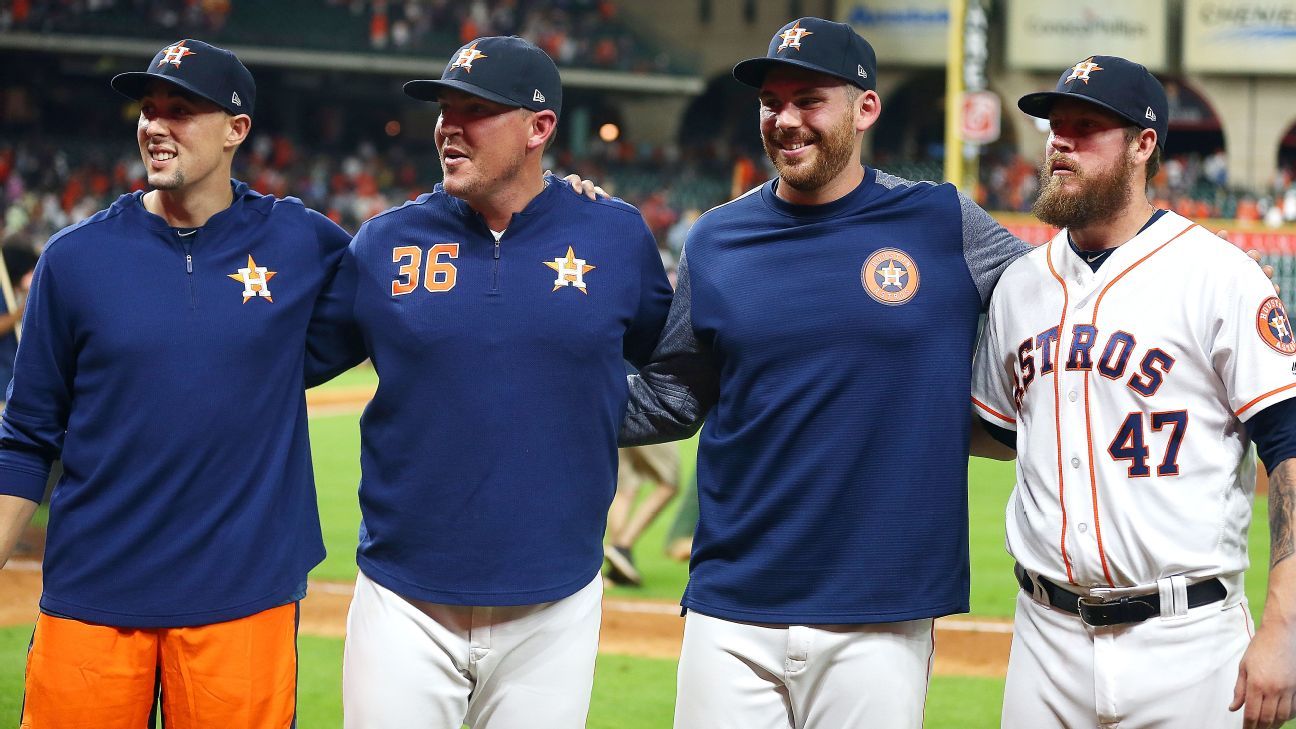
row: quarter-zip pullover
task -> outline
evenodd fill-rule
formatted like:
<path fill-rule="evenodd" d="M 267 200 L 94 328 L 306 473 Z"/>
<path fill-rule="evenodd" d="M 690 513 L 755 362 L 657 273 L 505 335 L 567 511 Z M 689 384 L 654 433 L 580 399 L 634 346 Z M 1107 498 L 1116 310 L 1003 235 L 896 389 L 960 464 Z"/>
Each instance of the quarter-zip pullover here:
<path fill-rule="evenodd" d="M 362 417 L 360 569 L 376 582 L 404 596 L 441 603 L 489 606 L 535 604 L 565 598 L 590 582 L 601 566 L 606 513 L 615 489 L 618 432 L 628 395 L 624 361 L 640 364 L 650 356 L 669 308 L 670 292 L 654 239 L 637 210 L 618 200 L 589 201 L 553 177 L 546 189 L 515 215 L 498 241 L 477 212 L 441 188 L 366 222 L 349 248 L 338 275 L 355 289 L 334 302 L 355 330 L 312 340 L 313 351 L 340 368 L 371 355 L 379 377 L 378 391 Z"/>
<path fill-rule="evenodd" d="M 309 571 L 324 555 L 315 497 L 302 385 L 306 330 L 318 294 L 331 277 L 349 239 L 345 232 L 295 199 L 264 196 L 234 180 L 232 205 L 186 236 L 144 209 L 141 192 L 120 197 L 111 207 L 54 235 L 37 265 L 0 436 L 0 492 L 40 500 L 52 459 L 62 456 L 65 471 L 51 499 L 41 607 L 45 611 L 90 622 L 127 627 L 164 627 L 208 624 L 243 617 L 297 598 Z"/>

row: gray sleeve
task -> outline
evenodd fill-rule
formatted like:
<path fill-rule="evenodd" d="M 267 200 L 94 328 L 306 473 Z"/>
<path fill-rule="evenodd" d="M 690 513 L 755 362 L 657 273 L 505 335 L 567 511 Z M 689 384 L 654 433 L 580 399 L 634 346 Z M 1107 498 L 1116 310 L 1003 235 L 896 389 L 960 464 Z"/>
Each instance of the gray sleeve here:
<path fill-rule="evenodd" d="M 960 191 L 958 195 L 962 217 L 963 243 L 965 261 L 981 299 L 983 308 L 987 306 L 994 288 L 1002 273 L 1008 265 L 1031 249 L 1030 245 L 1016 237 L 995 220 L 984 210 Z"/>
<path fill-rule="evenodd" d="M 625 447 L 683 439 L 695 434 L 718 397 L 718 373 L 708 352 L 696 338 L 691 317 L 691 287 L 686 247 L 677 268 L 677 284 L 667 320 L 649 363 L 637 373 L 628 375 L 629 403 L 621 428 L 619 444 Z"/>

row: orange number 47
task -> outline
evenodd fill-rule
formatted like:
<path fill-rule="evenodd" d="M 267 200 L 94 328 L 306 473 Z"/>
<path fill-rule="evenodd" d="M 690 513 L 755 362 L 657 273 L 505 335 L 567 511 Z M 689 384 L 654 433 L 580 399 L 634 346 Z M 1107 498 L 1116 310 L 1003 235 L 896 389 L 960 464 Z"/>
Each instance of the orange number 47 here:
<path fill-rule="evenodd" d="M 440 243 L 429 248 L 426 255 L 427 265 L 423 283 L 424 288 L 431 293 L 450 291 L 456 285 L 457 269 L 448 259 L 457 259 L 459 254 L 459 243 Z M 393 249 L 392 262 L 400 264 L 396 277 L 392 282 L 391 291 L 393 296 L 408 294 L 418 287 L 423 259 L 423 252 L 418 246 L 398 246 Z"/>

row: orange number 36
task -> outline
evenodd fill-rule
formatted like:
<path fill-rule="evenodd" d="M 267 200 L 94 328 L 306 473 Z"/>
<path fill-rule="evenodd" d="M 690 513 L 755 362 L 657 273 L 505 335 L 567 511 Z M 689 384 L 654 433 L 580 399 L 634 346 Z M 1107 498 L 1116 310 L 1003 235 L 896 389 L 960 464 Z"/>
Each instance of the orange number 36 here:
<path fill-rule="evenodd" d="M 450 291 L 456 285 L 457 269 L 448 259 L 457 259 L 459 254 L 459 243 L 440 243 L 429 248 L 426 257 L 428 263 L 423 281 L 423 285 L 426 290 L 433 293 Z M 392 262 L 400 264 L 396 277 L 392 282 L 391 291 L 393 296 L 408 294 L 418 287 L 423 257 L 423 251 L 418 246 L 400 246 L 393 249 Z"/>

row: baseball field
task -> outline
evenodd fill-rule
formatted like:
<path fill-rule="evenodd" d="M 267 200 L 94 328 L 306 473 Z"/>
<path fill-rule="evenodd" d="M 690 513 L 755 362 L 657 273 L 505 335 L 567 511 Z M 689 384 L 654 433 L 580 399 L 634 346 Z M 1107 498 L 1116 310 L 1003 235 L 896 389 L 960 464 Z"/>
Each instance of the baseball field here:
<path fill-rule="evenodd" d="M 310 594 L 303 605 L 300 653 L 299 727 L 310 729 L 341 726 L 340 672 L 345 611 L 355 570 L 353 555 L 359 516 L 355 493 L 358 476 L 358 412 L 375 379 L 371 371 L 361 368 L 311 393 L 311 430 L 321 514 L 329 557 L 312 574 Z M 925 726 L 931 729 L 978 729 L 998 727 L 1004 668 L 1009 644 L 1009 619 L 1017 590 L 1003 546 L 1003 510 L 1012 482 L 1012 465 L 973 459 L 971 466 L 972 615 L 938 620 L 937 657 L 928 700 Z M 686 566 L 666 559 L 662 551 L 670 511 L 644 537 L 635 553 L 646 584 L 638 589 L 616 588 L 607 591 L 600 652 L 589 723 L 592 729 L 657 729 L 670 726 L 675 686 L 675 662 L 683 623 L 676 604 L 686 580 Z M 39 565 L 30 555 L 17 557 L 0 575 L 0 725 L 16 725 L 21 702 L 24 661 L 39 593 Z M 1247 590 L 1254 613 L 1263 605 L 1268 547 L 1266 503 L 1259 498 L 1250 537 L 1252 563 L 1259 566 L 1248 575 Z M 695 442 L 682 443 L 684 479 L 692 468 Z"/>

